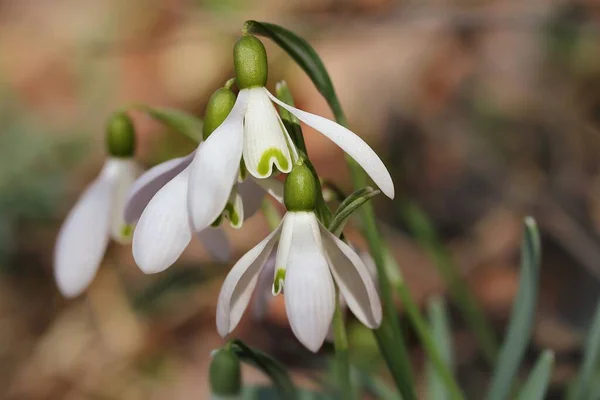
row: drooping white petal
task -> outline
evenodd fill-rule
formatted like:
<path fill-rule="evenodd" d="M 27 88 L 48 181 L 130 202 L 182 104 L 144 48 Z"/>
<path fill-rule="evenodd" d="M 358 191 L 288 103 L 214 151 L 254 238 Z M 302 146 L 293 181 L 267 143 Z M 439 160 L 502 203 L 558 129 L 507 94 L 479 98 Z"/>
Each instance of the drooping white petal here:
<path fill-rule="evenodd" d="M 224 263 L 228 262 L 230 255 L 230 249 L 227 237 L 221 228 L 208 228 L 196 234 L 199 239 L 212 257 L 218 261 Z"/>
<path fill-rule="evenodd" d="M 221 289 L 218 300 L 216 321 L 219 334 L 224 337 L 232 331 L 238 324 L 248 304 L 256 284 L 260 271 L 271 253 L 280 233 L 279 227 L 249 251 L 236 263 L 227 276 Z"/>
<path fill-rule="evenodd" d="M 143 272 L 148 274 L 161 272 L 173 264 L 188 245 L 192 237 L 187 214 L 187 194 L 189 171 L 188 167 L 165 185 L 158 191 L 145 208 L 137 224 L 133 238 L 133 255 L 137 264 Z"/>
<path fill-rule="evenodd" d="M 235 105 L 226 119 L 198 148 L 193 161 L 190 166 L 190 172 L 188 192 L 188 203 L 190 223 L 194 231 L 201 231 L 210 226 L 221 214 L 226 204 L 234 184 L 237 178 L 242 154 L 243 142 L 243 122 L 247 104 L 248 92 L 242 89 L 238 95 Z"/>
<path fill-rule="evenodd" d="M 348 129 L 328 119 L 297 109 L 282 102 L 271 94 L 267 92 L 271 99 L 276 103 L 294 115 L 301 121 L 320 132 L 331 140 L 355 160 L 365 171 L 386 196 L 392 199 L 394 198 L 394 185 L 389 172 L 377 154 L 373 151 L 371 147 L 358 136 Z"/>
<path fill-rule="evenodd" d="M 106 250 L 110 234 L 110 225 L 112 193 L 116 176 L 115 169 L 107 163 L 100 175 L 84 192 L 68 215 L 59 232 L 54 251 L 54 275 L 59 289 L 65 297 L 75 297 L 82 293 L 92 281 L 100 265 Z"/>
<path fill-rule="evenodd" d="M 273 278 L 273 283 L 272 294 L 276 295 L 280 294 L 284 287 L 284 279 L 289 259 L 290 252 L 293 245 L 295 222 L 295 213 L 287 213 L 284 218 L 281 225 L 282 226 L 281 233 L 277 250 L 275 262 L 275 268 Z"/>
<path fill-rule="evenodd" d="M 244 126 L 244 141 L 243 154 L 245 166 L 250 174 L 257 178 L 265 178 L 271 175 L 273 163 L 282 172 L 290 172 L 293 164 L 288 145 L 286 134 L 273 104 L 269 99 L 266 89 L 260 88 L 245 89 L 248 93 L 248 106 L 246 112 Z"/>
<path fill-rule="evenodd" d="M 142 171 L 141 167 L 132 159 L 126 159 L 112 158 L 106 162 L 113 164 L 117 174 L 112 194 L 111 227 L 111 237 L 116 241 L 122 244 L 127 244 L 131 242 L 133 228 L 131 224 L 127 223 L 124 219 L 124 211 L 129 192 L 135 181 Z"/>
<path fill-rule="evenodd" d="M 256 289 L 256 293 L 254 297 L 252 311 L 253 309 L 253 315 L 255 319 L 263 319 L 268 309 L 269 303 L 274 297 L 272 294 L 272 290 L 273 278 L 275 270 L 275 254 L 271 253 L 261 271 L 259 275 Z"/>
<path fill-rule="evenodd" d="M 325 339 L 331 323 L 335 307 L 335 288 L 322 247 L 318 223 L 313 213 L 305 212 L 287 213 L 286 219 L 293 217 L 293 240 L 288 259 L 284 291 L 286 310 L 292 330 L 301 343 L 314 352 L 318 351 Z"/>
<path fill-rule="evenodd" d="M 138 178 L 132 186 L 129 192 L 125 207 L 124 216 L 125 223 L 131 224 L 135 223 L 140 217 L 145 207 L 152 198 L 161 188 L 182 171 L 192 162 L 195 152 L 183 157 L 175 158 L 157 165 L 147 171 Z"/>
<path fill-rule="evenodd" d="M 382 314 L 381 304 L 375 284 L 368 269 L 355 251 L 349 246 L 330 232 L 323 226 L 319 224 L 324 246 L 332 273 L 339 289 L 349 308 L 362 323 L 371 329 L 376 328 L 381 324 Z"/>

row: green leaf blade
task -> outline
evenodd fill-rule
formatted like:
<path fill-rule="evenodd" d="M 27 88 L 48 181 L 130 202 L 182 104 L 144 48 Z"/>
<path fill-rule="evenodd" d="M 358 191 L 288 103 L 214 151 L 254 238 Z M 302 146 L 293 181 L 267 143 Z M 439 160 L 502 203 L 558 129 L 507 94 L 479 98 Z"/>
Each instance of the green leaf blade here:
<path fill-rule="evenodd" d="M 428 303 L 428 313 L 432 336 L 435 344 L 443 361 L 450 371 L 452 371 L 452 346 L 451 341 L 452 337 L 446 305 L 442 298 L 435 297 Z M 442 378 L 432 362 L 428 360 L 427 367 L 427 398 L 431 400 L 447 400 L 450 398 L 449 393 Z"/>
<path fill-rule="evenodd" d="M 339 206 L 332 218 L 328 228 L 335 236 L 340 236 L 348 220 L 352 214 L 373 197 L 380 193 L 380 191 L 371 187 L 365 187 L 354 192 L 347 197 Z"/>
<path fill-rule="evenodd" d="M 512 387 L 513 381 L 517 373 L 527 347 L 533 328 L 537 296 L 540 260 L 540 243 L 539 234 L 535 221 L 528 216 L 525 220 L 525 232 L 523 240 L 521 268 L 518 293 L 512 309 L 511 318 L 503 345 L 498 359 L 498 363 L 495 369 L 487 400 L 504 400 L 508 398 Z"/>
<path fill-rule="evenodd" d="M 137 105 L 134 108 L 147 114 L 148 116 L 172 130 L 184 135 L 196 143 L 200 143 L 202 140 L 202 134 L 203 120 L 191 114 L 175 109 L 159 107 L 153 107 L 146 105 Z"/>
<path fill-rule="evenodd" d="M 545 350 L 539 357 L 535 365 L 530 374 L 528 379 L 517 397 L 517 400 L 543 400 L 547 390 L 554 362 L 554 353 L 550 350 Z"/>

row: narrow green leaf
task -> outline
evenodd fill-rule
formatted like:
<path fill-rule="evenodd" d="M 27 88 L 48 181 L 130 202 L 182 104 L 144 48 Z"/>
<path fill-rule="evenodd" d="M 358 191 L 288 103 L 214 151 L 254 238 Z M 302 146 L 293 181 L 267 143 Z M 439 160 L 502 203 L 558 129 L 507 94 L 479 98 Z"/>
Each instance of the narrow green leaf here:
<path fill-rule="evenodd" d="M 506 335 L 493 376 L 487 400 L 503 400 L 508 398 L 515 378 L 527 347 L 530 337 L 535 318 L 535 310 L 537 297 L 540 260 L 540 239 L 536 224 L 533 218 L 527 217 L 524 224 L 525 228 L 522 249 L 521 269 L 517 296 L 514 302 L 510 321 Z"/>
<path fill-rule="evenodd" d="M 433 297 L 428 305 L 428 311 L 429 321 L 434 342 L 442 360 L 448 369 L 452 372 L 452 333 L 450 327 L 445 303 L 443 299 L 439 297 Z M 427 364 L 427 398 L 430 400 L 446 400 L 450 398 L 450 392 L 446 389 L 444 381 L 437 370 L 433 362 L 430 359 Z"/>
<path fill-rule="evenodd" d="M 479 305 L 471 290 L 461 276 L 451 256 L 441 241 L 433 225 L 427 215 L 415 204 L 411 202 L 405 202 L 399 209 L 402 218 L 412 232 L 420 246 L 428 253 L 439 273 L 447 284 L 451 295 L 466 322 L 473 331 L 476 339 L 484 355 L 491 365 L 495 365 L 498 345 L 493 331 L 486 318 L 485 314 Z"/>
<path fill-rule="evenodd" d="M 335 212 L 329 225 L 329 229 L 335 236 L 340 236 L 348 220 L 352 214 L 369 200 L 381 192 L 379 190 L 369 187 L 365 187 L 354 192 L 347 197 L 339 206 Z"/>
<path fill-rule="evenodd" d="M 583 352 L 584 356 L 577 378 L 572 389 L 570 399 L 577 400 L 592 399 L 592 379 L 598 365 L 600 353 L 600 302 L 598 302 L 593 320 L 589 331 L 587 337 Z"/>
<path fill-rule="evenodd" d="M 525 384 L 518 395 L 517 400 L 543 400 L 545 397 L 554 363 L 554 353 L 550 350 L 545 350 L 539 357 Z"/>
<path fill-rule="evenodd" d="M 197 143 L 199 143 L 202 139 L 202 132 L 203 122 L 200 118 L 180 110 L 158 107 L 152 107 L 144 104 L 134 106 L 134 109 L 141 111 L 145 113 L 152 118 L 166 126 L 170 129 L 187 137 Z"/>
<path fill-rule="evenodd" d="M 271 379 L 279 394 L 280 398 L 294 400 L 298 399 L 297 390 L 284 366 L 277 361 L 261 351 L 248 346 L 240 340 L 234 340 L 231 344 L 233 349 L 243 362 L 249 363 L 259 369 Z"/>

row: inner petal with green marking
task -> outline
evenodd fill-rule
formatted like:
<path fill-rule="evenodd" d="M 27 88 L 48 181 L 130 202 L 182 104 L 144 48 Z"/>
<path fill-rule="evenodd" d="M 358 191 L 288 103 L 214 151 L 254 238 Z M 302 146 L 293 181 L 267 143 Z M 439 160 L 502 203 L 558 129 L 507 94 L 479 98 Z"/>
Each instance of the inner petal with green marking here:
<path fill-rule="evenodd" d="M 273 283 L 272 290 L 273 295 L 277 295 L 281 293 L 283 289 L 283 286 L 285 281 L 286 269 L 282 267 L 278 267 L 276 271 L 275 276 Z"/>

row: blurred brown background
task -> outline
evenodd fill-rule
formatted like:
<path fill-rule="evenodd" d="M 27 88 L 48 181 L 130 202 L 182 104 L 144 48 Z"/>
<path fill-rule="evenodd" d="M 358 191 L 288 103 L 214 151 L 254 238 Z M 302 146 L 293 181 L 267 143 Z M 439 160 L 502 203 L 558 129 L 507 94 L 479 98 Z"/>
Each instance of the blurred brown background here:
<path fill-rule="evenodd" d="M 82 190 L 99 171 L 103 158 L 103 124 L 108 113 L 133 102 L 181 108 L 201 116 L 209 95 L 232 76 L 232 46 L 247 18 L 278 23 L 304 36 L 317 49 L 330 73 L 353 128 L 376 149 L 393 172 L 398 200 L 375 199 L 383 229 L 412 291 L 421 304 L 432 295 L 447 293 L 428 256 L 416 244 L 400 217 L 402 200 L 412 199 L 429 214 L 500 335 L 516 291 L 521 218 L 529 213 L 537 218 L 543 235 L 542 287 L 531 358 L 544 346 L 558 352 L 552 392 L 557 394 L 574 372 L 582 338 L 598 297 L 600 271 L 600 4 L 594 1 L 344 0 L 128 0 L 0 1 L 0 383 L 0 399 L 208 399 L 207 372 L 210 351 L 223 343 L 213 326 L 216 296 L 227 267 L 211 264 L 201 246 L 195 241 L 175 267 L 157 276 L 145 276 L 135 267 L 129 247 L 113 245 L 89 293 L 71 302 L 61 298 L 52 279 L 52 250 L 59 225 Z M 269 352 L 294 369 L 296 382 L 310 386 L 325 365 L 327 348 L 320 357 L 313 357 L 293 339 L 281 303 L 275 300 L 264 322 L 245 317 L 236 335 Z M 287 79 L 299 107 L 331 118 L 327 105 L 303 73 L 280 49 L 265 40 L 270 59 L 270 89 L 279 79 Z M 134 115 L 139 135 L 138 160 L 147 166 L 189 151 L 194 145 L 143 116 Z M 459 378 L 472 398 L 477 398 L 485 384 L 482 360 L 456 312 L 453 319 Z M 305 129 L 310 155 L 319 172 L 346 190 L 352 189 L 341 151 L 318 133 Z M 269 230 L 261 214 L 248 221 L 242 231 L 229 231 L 237 258 Z M 379 368 L 370 337 L 352 322 L 351 339 L 358 361 Z M 407 332 L 418 372 L 424 357 L 413 336 Z M 244 370 L 246 382 L 265 382 L 265 378 L 250 368 Z M 360 238 L 350 230 L 350 236 L 361 246 Z"/>

